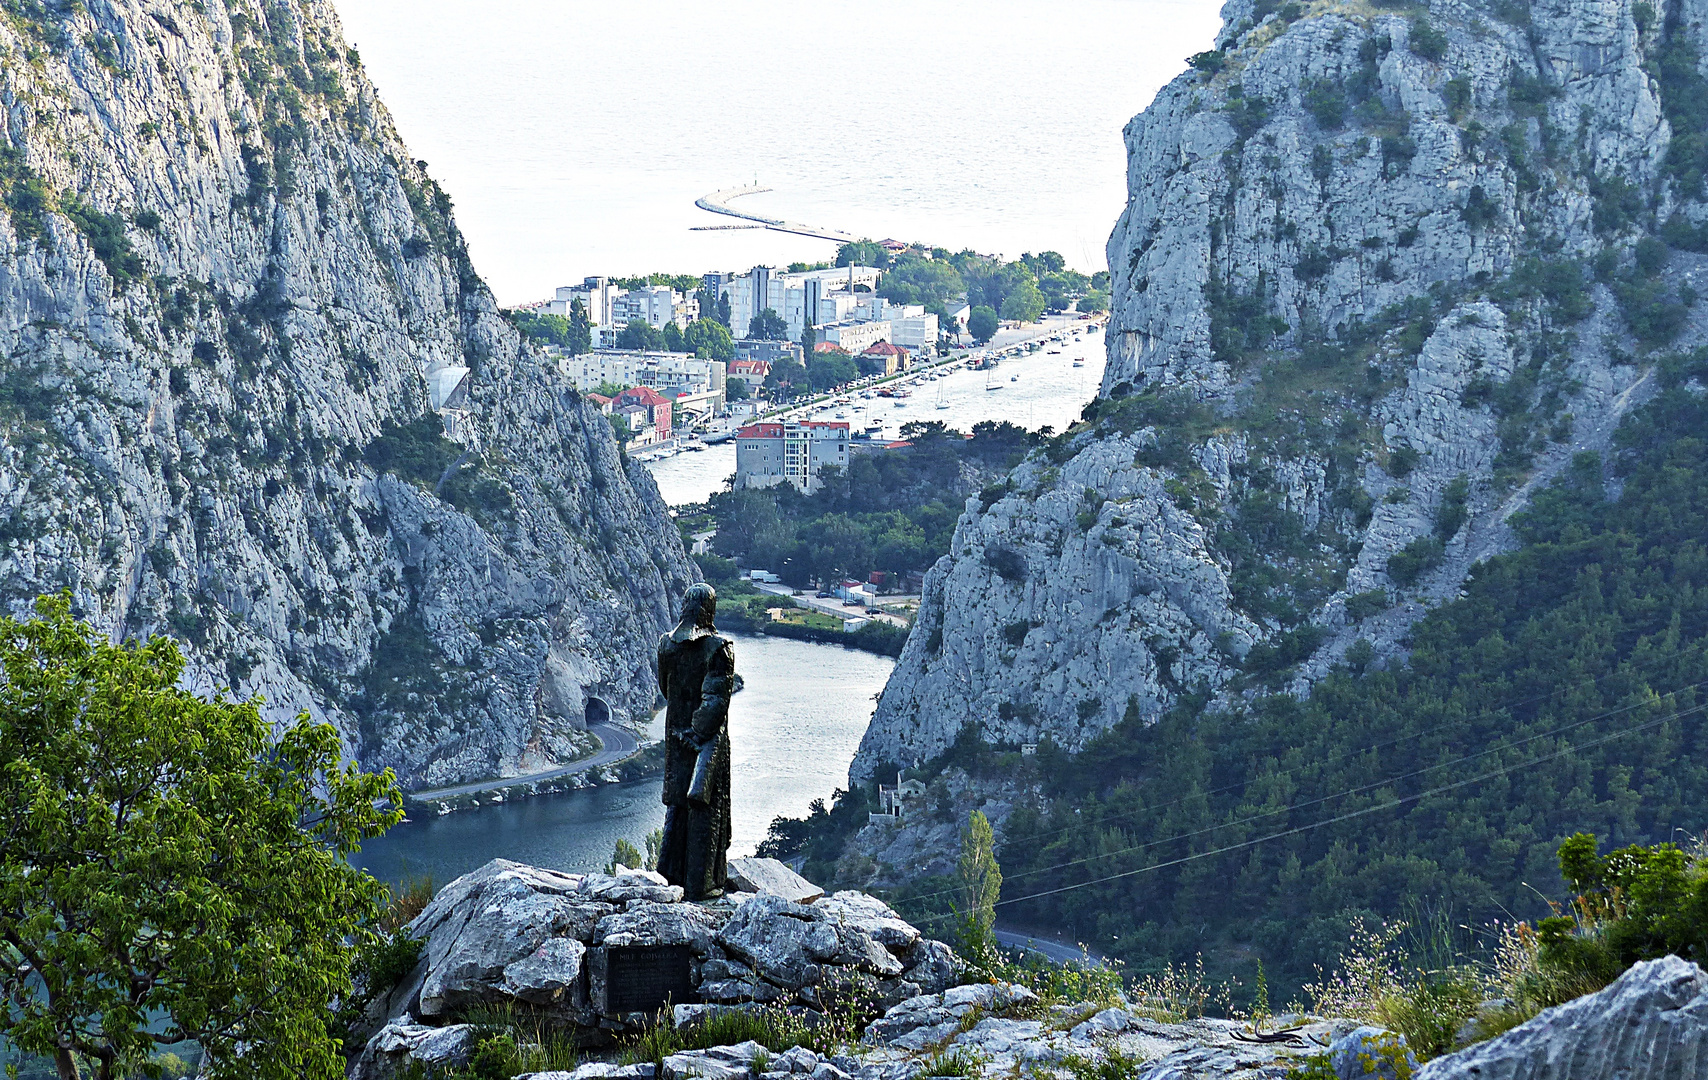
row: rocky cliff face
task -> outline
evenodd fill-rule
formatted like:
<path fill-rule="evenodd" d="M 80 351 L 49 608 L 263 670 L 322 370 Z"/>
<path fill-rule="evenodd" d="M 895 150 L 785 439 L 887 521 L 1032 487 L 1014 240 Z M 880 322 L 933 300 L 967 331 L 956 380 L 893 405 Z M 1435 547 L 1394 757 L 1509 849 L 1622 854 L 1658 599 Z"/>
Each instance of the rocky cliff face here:
<path fill-rule="evenodd" d="M 1644 398 L 1647 368 L 1660 351 L 1706 340 L 1697 296 L 1706 248 L 1703 3 L 1556 0 L 1413 4 L 1232 0 L 1219 41 L 1128 126 L 1129 200 L 1108 244 L 1115 289 L 1104 387 L 1082 425 L 1017 469 L 1001 497 L 968 503 L 950 554 L 928 575 L 923 613 L 856 758 L 854 776 L 938 754 L 970 723 L 994 743 L 1054 740 L 1072 749 L 1124 718 L 1153 719 L 1189 693 L 1223 695 L 1305 686 L 1336 662 L 1367 663 L 1402 651 L 1405 631 L 1431 604 L 1455 594 L 1473 562 L 1513 543 L 1505 520 L 1579 451 L 1603 449 L 1623 411 Z"/>
<path fill-rule="evenodd" d="M 643 715 L 653 697 L 651 645 L 692 572 L 649 476 L 620 456 L 604 419 L 556 381 L 501 316 L 469 262 L 446 196 L 400 142 L 327 2 L 26 2 L 0 13 L 3 216 L 0 261 L 0 596 L 16 612 L 42 591 L 69 590 L 81 612 L 115 635 L 171 634 L 186 646 L 197 686 L 263 696 L 276 717 L 303 711 L 335 721 L 364 765 L 396 767 L 409 785 L 514 773 L 564 753 L 596 696 L 618 720 Z"/>

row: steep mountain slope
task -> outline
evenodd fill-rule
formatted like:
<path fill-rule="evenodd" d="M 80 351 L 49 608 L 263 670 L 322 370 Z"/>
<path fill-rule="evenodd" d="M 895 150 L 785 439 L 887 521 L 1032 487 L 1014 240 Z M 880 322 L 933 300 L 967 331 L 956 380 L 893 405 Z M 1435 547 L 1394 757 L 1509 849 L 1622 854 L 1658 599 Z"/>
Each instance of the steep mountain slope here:
<path fill-rule="evenodd" d="M 1408 629 L 1432 606 L 1455 595 L 1474 561 L 1516 544 L 1506 519 L 1580 451 L 1604 449 L 1620 418 L 1649 395 L 1652 351 L 1705 340 L 1694 287 L 1704 268 L 1705 73 L 1701 3 L 1556 0 L 1418 4 L 1232 0 L 1219 41 L 1127 127 L 1130 199 L 1108 245 L 1115 290 L 1105 387 L 1082 423 L 966 510 L 949 555 L 929 575 L 920 619 L 853 765 L 855 779 L 941 753 L 968 724 L 997 745 L 1049 740 L 1073 750 L 1124 719 L 1153 721 L 1190 692 L 1231 700 L 1269 688 L 1303 692 L 1355 647 L 1360 658 L 1402 655 Z"/>
<path fill-rule="evenodd" d="M 364 765 L 394 765 L 409 785 L 508 774 L 568 752 L 595 696 L 620 719 L 641 716 L 653 700 L 650 645 L 693 573 L 648 474 L 620 456 L 604 419 L 556 382 L 500 315 L 469 261 L 446 196 L 401 144 L 327 2 L 10 1 L 0 13 L 0 85 L 7 139 L 0 151 L 0 355 L 0 595 L 14 611 L 39 592 L 69 589 L 80 611 L 117 636 L 169 633 L 187 645 L 197 685 L 263 695 L 276 716 L 304 710 L 336 720 Z"/>

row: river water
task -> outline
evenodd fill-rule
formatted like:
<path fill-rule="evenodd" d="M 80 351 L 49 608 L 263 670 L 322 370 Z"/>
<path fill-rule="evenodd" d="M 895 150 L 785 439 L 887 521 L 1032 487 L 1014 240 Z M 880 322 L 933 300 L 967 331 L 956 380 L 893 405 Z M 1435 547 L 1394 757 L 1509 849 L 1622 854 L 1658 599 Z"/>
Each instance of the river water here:
<path fill-rule="evenodd" d="M 692 227 L 737 224 L 693 207 L 700 195 L 758 180 L 775 191 L 738 202 L 743 209 L 864 235 L 1006 254 L 1055 249 L 1083 273 L 1103 268 L 1106 239 L 1125 202 L 1124 126 L 1197 51 L 1211 48 L 1220 5 L 1210 0 L 987 0 L 832 0 L 828 3 L 758 0 L 638 5 L 580 0 L 335 0 L 342 21 L 407 144 L 451 196 L 475 266 L 506 306 L 549 296 L 553 288 L 592 274 L 695 273 L 827 259 L 833 243 L 757 229 L 690 231 Z"/>
<path fill-rule="evenodd" d="M 737 668 L 746 684 L 731 705 L 733 828 L 731 855 L 751 855 L 776 815 L 801 816 L 814 799 L 827 799 L 846 782 L 847 769 L 893 664 L 892 659 L 854 650 L 777 638 L 740 636 L 736 638 Z M 430 875 L 439 886 L 497 857 L 573 872 L 602 868 L 619 837 L 640 845 L 646 833 L 663 825 L 659 781 L 651 780 L 541 796 L 437 817 L 422 813 L 366 845 L 354 861 L 386 881 Z"/>
<path fill-rule="evenodd" d="M 1064 344 L 1059 355 L 1044 351 L 1005 359 L 994 372 L 970 371 L 957 365 L 936 381 L 927 380 L 908 387 L 913 395 L 905 400 L 855 398 L 852 406 L 829 406 L 812 413 L 813 419 L 845 419 L 858 429 L 873 421 L 884 424 L 882 439 L 899 439 L 901 425 L 911 421 L 940 421 L 967 433 L 982 420 L 1008 421 L 1032 431 L 1047 425 L 1058 431 L 1074 422 L 1100 385 L 1105 362 L 1103 333 L 1094 333 Z M 723 488 L 735 471 L 735 445 L 728 441 L 696 452 L 684 452 L 648 463 L 665 501 L 673 507 L 702 501 Z M 947 408 L 937 409 L 939 399 Z"/>

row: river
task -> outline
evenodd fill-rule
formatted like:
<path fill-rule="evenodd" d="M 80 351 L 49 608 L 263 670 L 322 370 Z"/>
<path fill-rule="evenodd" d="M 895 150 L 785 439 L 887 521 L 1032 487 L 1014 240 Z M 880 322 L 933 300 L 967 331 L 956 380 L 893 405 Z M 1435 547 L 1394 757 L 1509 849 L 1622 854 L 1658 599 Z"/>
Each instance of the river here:
<path fill-rule="evenodd" d="M 847 769 L 893 664 L 892 659 L 854 650 L 777 638 L 737 636 L 737 666 L 746 686 L 731 702 L 733 828 L 731 855 L 751 855 L 776 815 L 803 815 L 814 799 L 827 799 L 846 782 Z M 548 795 L 434 817 L 417 808 L 415 817 L 365 845 L 354 861 L 383 880 L 396 881 L 427 875 L 440 885 L 497 857 L 568 871 L 596 870 L 606 862 L 618 837 L 640 845 L 646 833 L 662 825 L 659 782 L 652 780 Z"/>
<path fill-rule="evenodd" d="M 941 421 L 966 433 L 982 420 L 1008 421 L 1033 431 L 1046 425 L 1058 431 L 1077 420 L 1085 404 L 1096 394 L 1105 365 L 1104 334 L 1095 332 L 1066 343 L 1058 355 L 1044 351 L 1005 359 L 994 372 L 970 371 L 960 366 L 944 367 L 945 376 L 909 386 L 913 396 L 904 400 L 856 397 L 852 406 L 819 408 L 811 417 L 818 420 L 846 419 L 858 429 L 873 421 L 884 424 L 882 439 L 899 439 L 901 425 L 911 421 Z M 731 441 L 694 452 L 684 452 L 648 463 L 665 501 L 673 506 L 702 502 L 725 485 L 735 472 L 735 447 Z M 940 399 L 946 408 L 935 407 Z"/>

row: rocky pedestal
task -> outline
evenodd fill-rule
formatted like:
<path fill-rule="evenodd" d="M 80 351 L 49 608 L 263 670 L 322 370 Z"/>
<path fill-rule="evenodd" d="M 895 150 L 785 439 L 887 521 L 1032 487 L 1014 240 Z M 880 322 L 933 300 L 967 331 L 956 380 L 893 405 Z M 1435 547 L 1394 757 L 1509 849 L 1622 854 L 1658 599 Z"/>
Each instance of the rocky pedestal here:
<path fill-rule="evenodd" d="M 617 874 L 563 874 L 500 859 L 447 885 L 407 929 L 425 943 L 421 961 L 400 987 L 384 997 L 366 1019 L 371 1036 L 355 1075 L 385 1076 L 384 1065 L 426 1041 L 450 1054 L 449 1033 L 470 1010 L 483 1006 L 521 1006 L 576 1031 L 583 1042 L 596 1045 L 645 1026 L 670 1007 L 772 1004 L 814 1012 L 826 1008 L 839 993 L 892 1004 L 943 991 L 955 982 L 961 967 L 946 944 L 926 938 L 885 904 L 861 893 L 841 892 L 804 905 L 773 893 L 735 892 L 708 903 L 684 903 L 681 890 L 650 871 L 622 870 Z M 782 881 L 781 866 L 755 869 Z"/>

